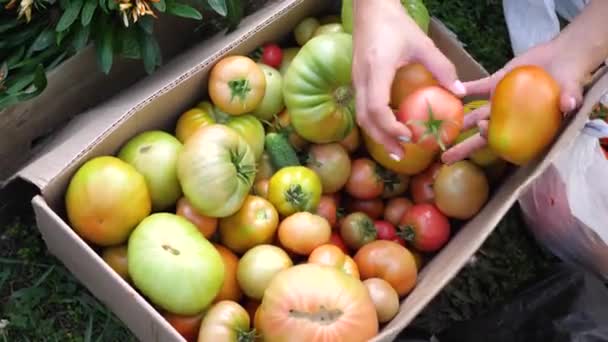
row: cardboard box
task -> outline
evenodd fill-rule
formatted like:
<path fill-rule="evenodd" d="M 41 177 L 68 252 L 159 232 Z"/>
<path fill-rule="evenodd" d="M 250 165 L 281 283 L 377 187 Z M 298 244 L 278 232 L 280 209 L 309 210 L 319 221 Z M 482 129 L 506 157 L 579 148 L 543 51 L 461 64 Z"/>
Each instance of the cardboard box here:
<path fill-rule="evenodd" d="M 172 132 L 178 116 L 185 110 L 195 105 L 205 94 L 208 70 L 221 58 L 230 54 L 246 54 L 262 43 L 276 40 L 290 33 L 294 26 L 305 16 L 319 14 L 327 3 L 322 0 L 286 0 L 271 2 L 263 9 L 245 19 L 239 29 L 228 35 L 219 35 L 176 58 L 157 73 L 147 78 L 108 102 L 79 116 L 47 145 L 45 151 L 17 174 L 16 178 L 30 182 L 41 190 L 32 200 L 38 225 L 50 252 L 58 257 L 92 293 L 111 309 L 143 341 L 184 341 L 152 306 L 134 289 L 107 266 L 93 248 L 80 239 L 66 222 L 64 208 L 64 193 L 71 176 L 86 161 L 95 156 L 113 154 L 130 138 L 142 131 L 161 128 Z M 399 313 L 373 341 L 392 341 L 458 272 L 485 240 L 499 221 L 517 199 L 520 192 L 548 165 L 546 161 L 532 163 L 519 169 L 507 178 L 481 212 L 458 232 L 451 241 L 420 273 L 417 287 L 403 300 Z M 487 75 L 483 68 L 468 55 L 454 36 L 437 21 L 433 20 L 430 34 L 438 46 L 455 64 L 462 80 L 473 80 Z M 546 156 L 550 159 L 564 146 L 570 143 L 586 120 L 582 113 L 575 118 Z M 588 101 L 592 101 L 599 91 L 591 90 Z M 606 88 L 608 79 L 598 85 Z M 591 106 L 586 103 L 583 111 Z"/>

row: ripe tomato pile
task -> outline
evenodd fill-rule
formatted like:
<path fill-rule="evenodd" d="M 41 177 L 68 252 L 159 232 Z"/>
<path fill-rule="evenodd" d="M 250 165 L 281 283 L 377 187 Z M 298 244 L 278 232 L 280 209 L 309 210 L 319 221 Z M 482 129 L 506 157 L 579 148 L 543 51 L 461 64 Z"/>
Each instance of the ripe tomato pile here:
<path fill-rule="evenodd" d="M 312 18 L 305 18 L 295 29 L 293 45 L 264 44 L 259 60 L 243 55 L 226 56 L 213 66 L 208 77 L 208 97 L 180 115 L 171 131 L 152 130 L 139 133 L 124 144 L 116 154 L 93 158 L 80 167 L 70 181 L 65 198 L 68 222 L 85 241 L 100 249 L 101 258 L 121 277 L 152 303 L 172 326 L 188 341 L 286 341 L 293 337 L 305 341 L 367 341 L 398 313 L 400 301 L 415 289 L 419 272 L 428 259 L 443 248 L 461 225 L 475 216 L 487 204 L 492 188 L 506 173 L 508 164 L 489 147 L 475 152 L 470 158 L 447 166 L 440 162 L 440 151 L 477 132 L 462 130 L 464 115 L 487 101 L 465 103 L 442 87 L 421 64 L 409 64 L 397 71 L 390 96 L 397 118 L 413 131 L 413 141 L 403 144 L 406 156 L 400 161 L 390 159 L 387 152 L 356 125 L 352 84 L 352 39 L 336 17 Z"/>

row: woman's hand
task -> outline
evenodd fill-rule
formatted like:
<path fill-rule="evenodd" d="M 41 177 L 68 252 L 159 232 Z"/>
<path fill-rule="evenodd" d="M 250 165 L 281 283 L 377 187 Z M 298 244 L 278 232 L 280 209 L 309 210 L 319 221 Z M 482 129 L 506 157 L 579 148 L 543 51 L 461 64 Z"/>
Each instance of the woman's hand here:
<path fill-rule="evenodd" d="M 353 35 L 354 39 L 353 78 L 356 94 L 356 108 L 358 125 L 374 140 L 385 147 L 393 159 L 400 160 L 405 156 L 401 143 L 410 141 L 411 133 L 407 127 L 397 121 L 393 112 L 389 105 L 391 86 L 397 69 L 411 62 L 419 62 L 431 72 L 440 84 L 458 96 L 464 95 L 466 89 L 458 79 L 455 67 L 439 50 L 430 39 L 409 16 L 398 0 L 354 0 L 354 24 Z"/>

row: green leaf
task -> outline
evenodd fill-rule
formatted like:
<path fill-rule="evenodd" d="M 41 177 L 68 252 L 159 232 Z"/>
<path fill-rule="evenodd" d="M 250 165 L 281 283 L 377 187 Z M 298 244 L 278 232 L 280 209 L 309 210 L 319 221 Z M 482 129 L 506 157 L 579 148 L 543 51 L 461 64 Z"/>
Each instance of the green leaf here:
<path fill-rule="evenodd" d="M 107 23 L 102 26 L 101 38 L 96 42 L 96 48 L 98 63 L 105 74 L 108 74 L 111 68 L 113 61 L 113 45 L 114 37 L 112 24 Z"/>
<path fill-rule="evenodd" d="M 84 0 L 86 1 L 82 9 L 81 20 L 82 26 L 88 26 L 90 23 L 96 9 L 98 5 L 98 1 L 96 0 Z"/>
<path fill-rule="evenodd" d="M 56 31 L 60 32 L 66 30 L 75 22 L 79 15 L 83 4 L 83 0 L 70 0 L 65 11 L 59 20 L 56 27 Z"/>
<path fill-rule="evenodd" d="M 17 95 L 5 93 L 0 93 L 0 110 L 7 108 L 16 104 L 19 103 L 19 99 Z"/>
<path fill-rule="evenodd" d="M 167 13 L 177 16 L 187 18 L 198 20 L 202 20 L 202 15 L 199 11 L 192 7 L 184 4 L 169 2 L 167 5 Z"/>
<path fill-rule="evenodd" d="M 13 79 L 11 79 L 11 82 L 7 82 L 7 87 L 6 92 L 9 94 L 17 94 L 23 90 L 31 84 L 34 80 L 35 76 L 34 72 L 27 73 L 21 74 Z"/>
<path fill-rule="evenodd" d="M 88 26 L 79 26 L 71 42 L 71 44 L 75 51 L 79 51 L 85 47 L 89 41 L 90 31 L 91 25 L 86 25 Z"/>
<path fill-rule="evenodd" d="M 137 38 L 137 31 L 132 29 L 124 29 L 119 36 L 121 40 L 121 55 L 126 58 L 139 59 L 141 58 L 141 52 L 140 45 Z"/>
<path fill-rule="evenodd" d="M 0 23 L 0 33 L 3 33 L 19 25 L 19 21 L 15 18 L 12 18 L 8 20 L 8 21 Z"/>
<path fill-rule="evenodd" d="M 48 72 L 55 68 L 58 65 L 65 60 L 68 55 L 68 51 L 64 51 L 58 55 L 54 60 L 45 67 L 45 71 Z"/>
<path fill-rule="evenodd" d="M 68 36 L 71 31 L 71 27 L 68 29 L 63 31 L 57 32 L 56 33 L 56 45 L 61 45 L 64 39 Z"/>
<path fill-rule="evenodd" d="M 161 12 L 165 12 L 166 10 L 166 4 L 165 0 L 160 0 L 157 2 L 153 3 L 153 5 L 157 10 Z"/>
<path fill-rule="evenodd" d="M 154 36 L 142 32 L 140 35 L 140 44 L 142 56 L 144 67 L 147 73 L 150 74 L 161 64 L 161 57 L 160 48 L 154 37 Z"/>
<path fill-rule="evenodd" d="M 29 57 L 35 52 L 43 50 L 47 48 L 54 43 L 55 39 L 55 32 L 50 29 L 46 29 L 42 31 L 34 41 L 28 50 L 26 56 Z"/>
<path fill-rule="evenodd" d="M 153 33 L 154 27 L 154 22 L 152 18 L 148 16 L 144 16 L 138 20 L 138 24 L 146 33 L 151 34 Z"/>
<path fill-rule="evenodd" d="M 6 62 L 11 70 L 13 66 L 23 59 L 25 52 L 25 47 L 26 46 L 22 45 L 17 48 L 17 50 L 13 52 L 13 54 L 8 57 L 6 61 Z"/>
<path fill-rule="evenodd" d="M 99 0 L 99 5 L 103 11 L 104 13 L 109 14 L 109 11 L 106 0 Z"/>
<path fill-rule="evenodd" d="M 228 10 L 227 14 L 228 26 L 228 32 L 233 31 L 237 27 L 241 20 L 244 14 L 244 9 L 242 1 L 238 0 L 227 0 L 227 6 Z"/>
<path fill-rule="evenodd" d="M 208 3 L 213 10 L 220 15 L 225 17 L 227 14 L 227 9 L 226 0 L 208 0 Z"/>

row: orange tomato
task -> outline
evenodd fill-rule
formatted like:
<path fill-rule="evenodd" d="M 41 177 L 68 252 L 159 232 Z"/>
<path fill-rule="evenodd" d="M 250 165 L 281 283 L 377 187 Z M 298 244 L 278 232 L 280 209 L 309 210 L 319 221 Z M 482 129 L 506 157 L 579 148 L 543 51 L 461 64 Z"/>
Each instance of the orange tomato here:
<path fill-rule="evenodd" d="M 209 217 L 201 214 L 195 209 L 185 197 L 183 197 L 178 200 L 176 210 L 176 214 L 180 216 L 184 217 L 196 226 L 199 230 L 205 237 L 205 238 L 210 239 L 216 231 L 218 223 L 218 219 L 213 217 Z"/>
<path fill-rule="evenodd" d="M 437 154 L 437 152 L 429 151 L 418 145 L 413 143 L 403 143 L 404 157 L 400 161 L 396 161 L 390 158 L 389 154 L 382 145 L 376 142 L 364 132 L 362 132 L 363 139 L 368 152 L 373 159 L 385 168 L 397 173 L 409 175 L 414 175 L 426 169 L 434 160 Z"/>
<path fill-rule="evenodd" d="M 392 108 L 399 108 L 400 105 L 407 96 L 419 88 L 438 84 L 437 80 L 434 77 L 421 63 L 410 63 L 398 69 L 395 75 L 391 88 L 391 93 L 390 104 Z"/>
<path fill-rule="evenodd" d="M 120 276 L 127 281 L 129 281 L 128 267 L 127 256 L 127 245 L 123 243 L 123 245 L 107 247 L 102 252 L 102 259 Z"/>
<path fill-rule="evenodd" d="M 185 316 L 173 314 L 165 311 L 162 315 L 167 321 L 185 340 L 189 342 L 193 342 L 197 341 L 197 339 L 203 315 L 203 313 L 191 316 Z"/>
<path fill-rule="evenodd" d="M 278 235 L 281 245 L 294 253 L 302 255 L 308 255 L 317 247 L 329 242 L 331 235 L 331 229 L 330 225 L 326 219 L 320 216 L 306 212 L 297 212 L 284 219 L 280 224 L 278 230 Z"/>
<path fill-rule="evenodd" d="M 232 115 L 240 115 L 253 111 L 260 103 L 264 97 L 266 85 L 266 80 L 263 72 L 259 65 L 249 57 L 238 55 L 223 57 L 211 70 L 209 77 L 208 90 L 210 98 L 215 105 L 222 111 Z"/>
<path fill-rule="evenodd" d="M 562 114 L 560 110 L 560 88 L 558 84 L 543 68 L 531 65 L 517 67 L 508 72 L 496 85 L 491 101 L 491 111 L 488 132 L 488 145 L 499 157 L 516 165 L 524 165 L 541 154 L 555 138 L 562 123 Z"/>
<path fill-rule="evenodd" d="M 341 141 L 338 143 L 341 145 L 351 154 L 355 152 L 359 147 L 361 143 L 360 131 L 357 125 L 354 125 L 349 134 Z"/>
<path fill-rule="evenodd" d="M 183 143 L 198 129 L 207 125 L 215 123 L 215 120 L 213 116 L 213 110 L 212 105 L 208 102 L 203 102 L 196 107 L 184 112 L 179 118 L 176 125 L 175 134 L 178 140 Z"/>
<path fill-rule="evenodd" d="M 338 247 L 332 244 L 324 244 L 314 249 L 310 255 L 307 262 L 334 267 L 358 279 L 361 279 L 357 267 L 357 266 L 352 258 L 346 254 Z"/>
<path fill-rule="evenodd" d="M 399 297 L 397 293 L 389 283 L 380 278 L 370 278 L 362 282 L 367 288 L 371 298 L 375 305 L 379 323 L 385 323 L 391 320 L 399 312 Z"/>
<path fill-rule="evenodd" d="M 353 258 L 357 265 L 362 279 L 365 280 L 371 278 L 381 278 L 388 282 L 397 292 L 401 296 L 408 294 L 415 286 L 417 279 L 417 266 L 413 255 L 408 249 L 395 242 L 387 240 L 376 240 L 362 246 L 357 252 Z"/>
<path fill-rule="evenodd" d="M 242 292 L 240 288 L 236 277 L 237 267 L 239 259 L 234 253 L 225 247 L 214 243 L 214 246 L 222 258 L 224 265 L 224 279 L 222 287 L 213 302 L 214 303 L 224 300 L 231 300 L 237 302 L 242 298 Z"/>

